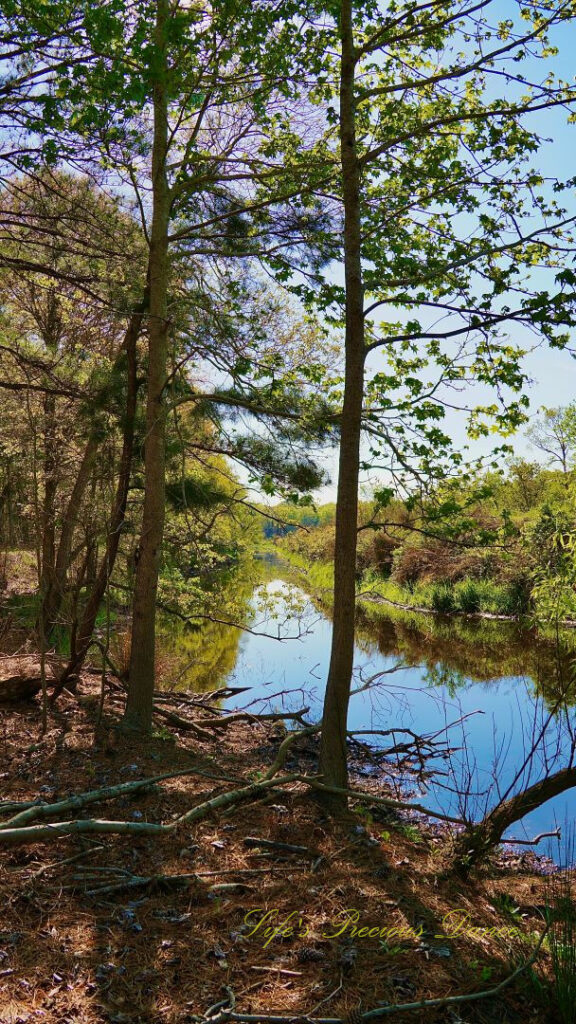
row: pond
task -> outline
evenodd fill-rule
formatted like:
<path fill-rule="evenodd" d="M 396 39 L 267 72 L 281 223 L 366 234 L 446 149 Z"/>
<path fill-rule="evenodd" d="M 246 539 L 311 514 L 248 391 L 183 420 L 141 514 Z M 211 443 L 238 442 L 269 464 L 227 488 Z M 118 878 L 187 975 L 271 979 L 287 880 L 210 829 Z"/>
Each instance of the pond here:
<path fill-rule="evenodd" d="M 370 603 L 359 616 L 349 730 L 398 730 L 395 739 L 406 740 L 403 729 L 448 739 L 450 754 L 432 763 L 442 774 L 412 786 L 412 795 L 432 810 L 480 818 L 509 788 L 514 791 L 536 781 L 546 772 L 565 767 L 576 724 L 576 714 L 565 704 L 557 710 L 560 689 L 570 705 L 573 651 L 568 639 L 565 645 L 515 624 L 385 612 Z M 319 721 L 329 660 L 331 624 L 328 614 L 311 601 L 302 583 L 269 566 L 263 570 L 264 579 L 253 587 L 246 621 L 249 633 L 216 622 L 192 638 L 172 632 L 165 639 L 165 647 L 182 658 L 178 686 L 209 691 L 224 685 L 247 689 L 228 701 L 228 706 L 255 711 L 308 709 L 307 720 Z M 576 790 L 571 790 L 536 809 L 512 830 L 513 835 L 526 839 L 561 826 L 563 839 L 546 840 L 537 847 L 561 864 L 572 860 L 572 830 L 576 806 Z M 359 740 L 389 747 L 393 739 L 358 735 Z M 530 757 L 534 736 L 540 737 L 536 752 Z"/>

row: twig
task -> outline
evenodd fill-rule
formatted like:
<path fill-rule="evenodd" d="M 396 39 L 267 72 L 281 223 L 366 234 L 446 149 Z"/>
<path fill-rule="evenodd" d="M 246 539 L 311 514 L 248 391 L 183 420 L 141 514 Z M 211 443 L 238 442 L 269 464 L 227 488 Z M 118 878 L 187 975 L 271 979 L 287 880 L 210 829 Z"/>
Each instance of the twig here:
<path fill-rule="evenodd" d="M 196 873 L 195 877 L 199 878 L 221 876 L 234 875 L 239 873 L 249 875 L 254 875 L 264 873 L 269 873 L 272 871 L 284 871 L 291 872 L 302 869 L 298 866 L 290 865 L 281 865 L 273 864 L 269 866 L 261 868 L 240 868 L 216 870 Z"/>
<path fill-rule="evenodd" d="M 338 986 L 327 996 L 318 1003 L 316 1005 L 310 1013 L 309 1017 L 316 1012 L 320 1007 L 332 999 L 336 995 L 340 992 L 343 986 L 343 973 L 341 972 Z"/>
<path fill-rule="evenodd" d="M 250 969 L 254 971 L 267 972 L 275 973 L 283 976 L 302 977 L 302 972 L 277 967 L 252 965 Z"/>
<path fill-rule="evenodd" d="M 156 889 L 162 892 L 169 892 L 189 887 L 195 877 L 192 873 L 182 875 L 164 875 L 144 877 L 136 876 L 106 885 L 98 886 L 85 892 L 87 896 L 100 896 L 133 889 Z"/>
<path fill-rule="evenodd" d="M 302 717 L 310 711 L 310 707 L 305 707 L 297 712 L 281 712 L 258 714 L 252 714 L 248 712 L 239 712 L 226 715 L 220 718 L 208 719 L 203 720 L 203 726 L 219 728 L 241 721 L 247 721 L 251 723 L 256 724 L 267 721 L 271 721 L 294 720 L 306 725 Z"/>
<path fill-rule="evenodd" d="M 549 832 L 544 832 L 539 834 L 532 839 L 510 838 L 504 838 L 500 840 L 500 843 L 504 843 L 518 845 L 525 845 L 527 846 L 536 845 L 545 838 L 561 838 L 561 829 L 559 826 L 556 830 Z"/>
<path fill-rule="evenodd" d="M 104 849 L 104 845 L 97 845 L 88 850 L 84 850 L 75 855 L 57 862 L 43 865 L 42 867 L 32 874 L 31 879 L 35 879 L 52 868 L 70 864 L 82 859 L 83 858 L 88 857 Z"/>
<path fill-rule="evenodd" d="M 290 844 L 258 837 L 249 836 L 244 838 L 243 842 L 246 847 L 253 848 L 257 847 L 287 852 L 301 854 L 312 857 L 317 856 L 317 851 L 313 851 L 304 846 Z"/>

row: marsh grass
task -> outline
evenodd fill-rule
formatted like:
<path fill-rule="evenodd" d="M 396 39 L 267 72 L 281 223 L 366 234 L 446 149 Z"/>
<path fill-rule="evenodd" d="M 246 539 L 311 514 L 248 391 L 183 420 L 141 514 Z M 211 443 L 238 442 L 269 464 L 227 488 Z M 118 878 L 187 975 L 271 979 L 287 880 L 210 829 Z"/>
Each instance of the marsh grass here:
<path fill-rule="evenodd" d="M 575 868 L 551 874 L 546 893 L 545 917 L 549 928 L 547 943 L 551 957 L 553 976 L 553 993 L 559 1020 L 564 1024 L 576 1024 L 576 903 L 574 897 L 574 889 L 576 881 Z M 567 825 L 567 863 L 573 865 L 575 861 L 576 847 L 576 837 L 572 825 Z"/>

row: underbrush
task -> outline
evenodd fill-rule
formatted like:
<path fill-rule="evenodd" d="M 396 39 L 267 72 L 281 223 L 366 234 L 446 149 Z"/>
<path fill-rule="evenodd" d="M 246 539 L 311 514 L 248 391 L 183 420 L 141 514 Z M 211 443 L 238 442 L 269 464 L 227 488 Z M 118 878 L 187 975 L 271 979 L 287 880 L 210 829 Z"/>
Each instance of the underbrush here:
<path fill-rule="evenodd" d="M 448 614 L 456 612 L 470 614 L 484 613 L 514 616 L 524 614 L 527 610 L 525 599 L 514 586 L 507 586 L 488 580 L 465 579 L 454 584 L 446 581 L 436 581 L 428 583 L 418 583 L 411 586 L 402 586 L 390 580 L 384 580 L 373 574 L 364 574 L 360 588 L 360 597 L 368 600 L 372 597 L 379 597 L 392 602 L 409 607 L 427 609 L 439 613 Z"/>

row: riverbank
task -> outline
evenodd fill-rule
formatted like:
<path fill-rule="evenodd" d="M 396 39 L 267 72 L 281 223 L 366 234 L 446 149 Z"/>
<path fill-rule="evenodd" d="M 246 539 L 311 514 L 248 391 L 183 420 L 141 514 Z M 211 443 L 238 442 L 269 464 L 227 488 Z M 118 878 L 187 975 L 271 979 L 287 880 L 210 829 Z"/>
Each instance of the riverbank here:
<path fill-rule="evenodd" d="M 162 836 L 67 836 L 52 844 L 16 846 L 1 851 L 3 910 L 0 992 L 3 1020 L 79 1021 L 88 1024 L 153 1024 L 203 1020 L 209 1006 L 234 997 L 236 1013 L 350 1020 L 379 1006 L 479 992 L 496 986 L 533 955 L 542 926 L 542 908 L 550 898 L 550 882 L 535 872 L 529 856 L 516 855 L 511 868 L 496 864 L 468 884 L 446 876 L 445 838 L 424 822 L 408 824 L 366 799 L 340 819 L 328 818 L 297 782 L 277 787 L 257 802 L 233 805 Z M 39 737 L 40 711 L 37 701 L 1 712 L 3 801 L 56 800 L 98 788 L 178 772 L 184 773 L 107 803 L 106 818 L 138 822 L 168 822 L 210 798 L 262 777 L 275 759 L 284 731 L 268 721 L 235 720 L 212 740 L 168 726 L 143 746 L 116 734 L 117 711 L 107 703 L 102 727 L 94 728 L 99 696 L 97 682 L 86 674 L 76 696 L 64 696 L 44 738 Z M 551 958 L 543 947 L 529 985 L 521 978 L 500 992 L 497 999 L 465 1004 L 465 1019 L 476 1024 L 492 1020 L 553 1022 Z M 392 1016 L 395 1021 L 448 1022 L 449 1005 Z M 313 771 L 314 748 L 302 740 L 285 769 Z M 378 783 L 362 778 L 362 788 L 378 792 Z M 199 710 L 197 725 L 208 716 Z"/>
<path fill-rule="evenodd" d="M 357 603 L 359 607 L 376 609 L 379 605 L 384 608 L 407 612 L 413 615 L 437 616 L 449 618 L 515 623 L 533 623 L 537 621 L 535 610 L 529 611 L 522 603 L 518 604 L 513 592 L 488 581 L 465 580 L 455 586 L 437 583 L 412 588 L 402 587 L 389 580 L 385 580 L 368 571 L 362 574 L 357 584 Z M 279 548 L 278 558 L 306 582 L 306 587 L 322 607 L 331 607 L 334 574 L 333 563 L 321 561 L 309 562 L 302 556 L 288 549 Z M 566 618 L 554 623 L 554 628 L 576 629 L 576 618 Z M 545 634 L 547 626 L 545 621 L 540 624 Z M 498 609 L 512 609 L 516 607 L 515 611 L 499 611 Z"/>

